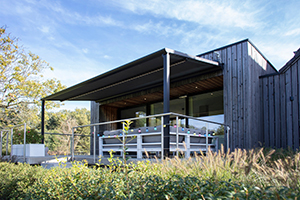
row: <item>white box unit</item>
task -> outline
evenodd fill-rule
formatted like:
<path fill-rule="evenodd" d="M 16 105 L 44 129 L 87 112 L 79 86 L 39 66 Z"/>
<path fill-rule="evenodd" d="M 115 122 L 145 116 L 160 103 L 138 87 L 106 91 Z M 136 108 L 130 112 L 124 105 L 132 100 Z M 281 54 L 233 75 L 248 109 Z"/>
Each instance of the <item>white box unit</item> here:
<path fill-rule="evenodd" d="M 26 144 L 26 157 L 34 157 L 45 156 L 45 145 L 43 144 Z M 12 155 L 19 156 L 23 156 L 24 154 L 24 145 L 22 144 L 18 144 L 20 145 L 13 145 L 12 148 Z"/>

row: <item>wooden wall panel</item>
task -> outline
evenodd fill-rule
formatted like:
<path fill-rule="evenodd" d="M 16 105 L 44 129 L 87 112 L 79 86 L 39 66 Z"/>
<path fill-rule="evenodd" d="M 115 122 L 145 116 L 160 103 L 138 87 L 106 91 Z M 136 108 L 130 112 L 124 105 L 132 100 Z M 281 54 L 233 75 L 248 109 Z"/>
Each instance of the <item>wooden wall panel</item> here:
<path fill-rule="evenodd" d="M 291 97 L 292 99 L 290 100 L 292 105 L 292 125 L 293 143 L 293 148 L 296 149 L 299 147 L 299 133 L 298 108 L 298 95 L 300 95 L 296 92 L 298 92 L 299 79 L 298 81 L 298 67 L 296 62 L 291 68 L 291 83 L 292 93 Z"/>
<path fill-rule="evenodd" d="M 99 115 L 100 122 L 105 122 L 117 120 L 118 114 L 118 109 L 114 107 L 103 105 L 101 105 L 100 108 L 100 117 Z M 112 124 L 105 125 L 101 127 L 100 128 L 101 131 L 108 130 L 114 130 L 118 128 L 116 123 L 114 123 Z"/>
<path fill-rule="evenodd" d="M 281 124 L 281 130 L 280 128 L 281 134 L 281 138 L 282 144 L 280 145 L 284 148 L 287 148 L 287 139 L 286 124 L 287 120 L 286 113 L 286 102 L 285 85 L 285 76 L 283 75 L 278 75 L 280 79 L 280 99 L 281 107 L 280 105 L 281 110 L 280 117 L 281 121 L 280 126 Z M 263 133 L 266 134 L 270 134 L 267 132 Z"/>
<path fill-rule="evenodd" d="M 273 148 L 275 147 L 275 136 L 274 131 L 275 133 L 274 126 L 274 86 L 274 81 L 273 76 L 272 76 L 268 78 L 269 82 L 268 80 L 269 88 L 268 86 L 269 100 L 269 106 L 268 104 L 269 110 L 269 119 L 268 123 L 269 129 L 269 133 L 270 133 L 268 138 L 269 140 L 269 146 Z"/>
<path fill-rule="evenodd" d="M 263 84 L 263 110 L 262 114 L 263 114 L 264 127 L 264 131 L 265 133 L 269 133 L 269 100 L 268 83 L 268 78 L 266 78 L 262 80 Z M 268 134 L 264 134 L 263 146 L 269 146 L 269 139 Z"/>
<path fill-rule="evenodd" d="M 272 72 L 276 72 L 274 69 L 253 45 L 248 41 L 244 41 L 242 42 L 230 45 L 218 50 L 220 54 L 220 60 L 224 65 L 223 75 L 224 101 L 224 117 L 225 123 L 231 127 L 229 138 L 230 149 L 239 148 L 245 148 L 247 149 L 259 146 L 264 142 L 263 128 L 261 127 L 262 121 L 261 108 L 263 108 L 261 93 L 262 87 L 259 76 Z M 201 56 L 208 59 L 214 59 L 214 54 L 210 52 Z M 271 142 L 269 138 L 267 142 Z"/>
<path fill-rule="evenodd" d="M 243 67 L 240 66 L 243 66 L 243 55 L 244 53 L 242 44 L 238 44 L 237 47 L 237 68 L 238 72 L 237 76 L 238 78 L 237 82 L 238 86 L 237 91 L 237 113 L 238 121 L 237 128 L 240 132 L 240 137 L 239 137 L 237 142 L 237 146 L 244 146 L 244 136 L 245 138 L 244 131 L 244 107 L 243 101 L 244 97 L 243 80 Z"/>
<path fill-rule="evenodd" d="M 296 66 L 298 70 L 298 74 L 297 72 L 298 78 L 297 86 L 298 88 L 297 94 L 298 110 L 298 132 L 294 133 L 298 135 L 299 141 L 298 140 L 299 144 L 299 145 L 298 149 L 300 146 L 300 128 L 299 130 L 300 126 L 300 68 L 299 70 L 300 66 L 300 58 L 297 62 L 297 66 Z"/>
<path fill-rule="evenodd" d="M 291 94 L 292 96 L 291 83 L 291 69 L 290 69 L 286 71 L 285 76 L 285 81 L 286 99 L 286 114 L 287 128 L 286 126 L 287 134 L 287 145 L 291 147 L 293 146 L 293 142 L 292 127 L 292 104 L 290 100 Z"/>
<path fill-rule="evenodd" d="M 262 122 L 265 146 L 269 147 L 278 148 L 291 148 L 295 150 L 299 148 L 299 137 L 300 101 L 300 96 L 299 98 L 300 90 L 299 85 L 300 81 L 299 58 L 295 57 L 294 62 L 290 63 L 290 66 L 286 67 L 284 71 L 280 74 L 261 77 L 261 82 L 263 83 L 262 98 L 263 105 L 264 110 L 262 114 L 263 118 Z M 266 93 L 270 94 L 267 97 Z"/>
<path fill-rule="evenodd" d="M 280 113 L 281 108 L 280 103 L 280 81 L 279 77 L 281 76 L 276 75 L 278 76 L 273 76 L 274 80 L 274 92 L 273 90 L 274 96 L 274 108 L 273 106 L 274 112 L 274 124 L 275 132 L 274 130 L 275 137 L 275 146 L 276 148 L 280 148 L 281 146 L 281 136 L 280 125 L 281 121 L 280 119 L 281 111 Z"/>

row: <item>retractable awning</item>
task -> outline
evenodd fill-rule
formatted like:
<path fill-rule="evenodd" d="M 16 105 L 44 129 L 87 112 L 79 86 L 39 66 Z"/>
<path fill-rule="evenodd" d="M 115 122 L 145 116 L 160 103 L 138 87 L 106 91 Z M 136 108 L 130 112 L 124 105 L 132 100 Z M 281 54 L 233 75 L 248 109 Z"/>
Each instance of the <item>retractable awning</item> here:
<path fill-rule="evenodd" d="M 112 70 L 73 86 L 59 92 L 43 98 L 42 100 L 47 101 L 102 101 L 118 97 L 151 88 L 161 86 L 164 84 L 164 60 L 163 55 L 169 54 L 170 81 L 174 82 L 197 76 L 198 74 L 208 73 L 222 69 L 218 62 L 213 61 L 195 56 L 190 55 L 166 48 L 165 48 L 158 51 Z"/>

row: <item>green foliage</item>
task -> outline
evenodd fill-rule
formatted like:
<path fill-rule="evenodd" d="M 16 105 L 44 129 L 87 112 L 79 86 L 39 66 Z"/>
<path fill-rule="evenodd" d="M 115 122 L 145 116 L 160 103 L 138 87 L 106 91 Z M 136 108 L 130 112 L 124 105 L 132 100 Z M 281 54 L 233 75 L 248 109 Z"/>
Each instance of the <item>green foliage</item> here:
<path fill-rule="evenodd" d="M 89 124 L 90 116 L 90 111 L 85 108 L 79 109 L 78 108 L 74 111 L 62 110 L 58 112 L 50 112 L 46 113 L 46 132 L 59 133 L 66 134 L 64 135 L 55 135 L 45 134 L 45 143 L 49 150 L 49 155 L 66 155 L 70 154 L 70 144 L 71 138 L 68 134 L 72 134 L 71 128 L 75 126 L 79 126 Z M 75 150 L 75 154 L 89 154 L 90 150 L 90 137 L 86 137 L 90 134 L 90 128 L 87 127 L 83 128 L 77 128 L 74 133 L 77 135 L 87 135 L 85 136 L 75 136 L 74 141 Z"/>
<path fill-rule="evenodd" d="M 26 132 L 26 143 L 29 144 L 37 144 L 41 143 L 42 139 L 42 135 L 35 129 L 27 129 Z M 24 144 L 24 130 L 17 129 L 19 130 L 14 130 L 13 143 L 16 144 Z"/>
<path fill-rule="evenodd" d="M 124 120 L 126 121 L 122 122 L 123 126 L 123 131 L 122 129 L 123 135 L 121 139 L 118 135 L 117 138 L 118 139 L 122 142 L 123 146 L 122 150 L 123 154 L 123 160 L 126 167 L 126 163 L 129 158 L 127 157 L 126 156 L 126 151 L 128 148 L 126 145 L 131 141 L 136 138 L 136 136 L 132 137 L 131 136 L 129 140 L 128 134 L 130 127 L 130 126 L 133 122 L 129 120 Z"/>
<path fill-rule="evenodd" d="M 215 132 L 215 135 L 224 135 L 224 125 L 220 125 Z"/>
<path fill-rule="evenodd" d="M 74 162 L 72 168 L 58 167 L 49 170 L 23 165 L 21 170 L 17 165 L 5 163 L 0 163 L 0 173 L 1 177 L 6 176 L 2 181 L 0 178 L 0 198 L 13 198 L 36 199 L 300 199 L 300 186 L 299 182 L 300 168 L 300 153 L 296 153 L 292 155 L 276 160 L 272 157 L 274 150 L 264 152 L 264 149 L 246 151 L 238 149 L 232 152 L 223 152 L 221 151 L 217 154 L 210 152 L 206 155 L 198 154 L 195 158 L 187 159 L 180 159 L 177 157 L 163 161 L 149 162 L 151 161 L 137 162 L 136 164 L 130 163 L 125 166 L 123 162 L 117 159 L 113 158 L 112 153 L 110 158 L 111 164 L 106 167 L 90 168 L 85 164 Z M 20 173 L 20 176 L 15 176 Z"/>
<path fill-rule="evenodd" d="M 42 174 L 47 172 L 43 169 L 44 168 L 31 166 L 27 164 L 19 164 L 17 165 L 12 163 L 0 162 L 0 199 L 22 199 L 29 194 L 28 193 L 31 185 L 35 183 L 37 179 L 43 176 L 44 175 Z"/>
<path fill-rule="evenodd" d="M 36 55 L 30 52 L 26 52 L 24 48 L 20 47 L 17 39 L 6 33 L 6 27 L 0 27 L 0 106 L 1 110 L 0 115 L 0 128 L 7 127 L 5 126 L 18 124 L 26 122 L 30 127 L 36 127 L 39 122 L 38 114 L 40 107 L 40 99 L 43 97 L 59 91 L 65 87 L 57 79 L 52 79 L 44 80 L 41 74 L 43 71 L 48 69 L 53 70 L 48 63 L 41 59 Z M 46 102 L 46 108 L 58 107 L 60 103 Z"/>

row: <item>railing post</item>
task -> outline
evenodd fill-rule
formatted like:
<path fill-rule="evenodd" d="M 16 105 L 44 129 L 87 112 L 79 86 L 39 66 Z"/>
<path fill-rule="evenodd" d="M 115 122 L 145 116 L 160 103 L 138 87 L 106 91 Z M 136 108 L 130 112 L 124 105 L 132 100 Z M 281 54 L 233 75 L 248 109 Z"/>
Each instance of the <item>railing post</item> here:
<path fill-rule="evenodd" d="M 179 149 L 178 141 L 179 143 L 178 132 L 178 125 L 179 127 L 178 122 L 178 116 L 176 116 L 176 154 L 177 158 L 179 155 L 179 150 L 178 147 Z"/>
<path fill-rule="evenodd" d="M 3 131 L 1 131 L 1 155 L 0 155 L 2 158 L 2 137 Z"/>
<path fill-rule="evenodd" d="M 11 151 L 10 156 L 12 160 L 13 150 L 13 128 L 11 128 Z"/>
<path fill-rule="evenodd" d="M 141 135 L 137 135 L 137 159 L 142 159 L 142 139 Z"/>
<path fill-rule="evenodd" d="M 161 120 L 161 158 L 163 161 L 164 157 L 164 118 L 162 115 Z"/>
<path fill-rule="evenodd" d="M 208 150 L 208 123 L 206 123 L 206 154 Z"/>
<path fill-rule="evenodd" d="M 227 152 L 229 149 L 229 138 L 230 128 L 231 127 L 227 126 Z"/>
<path fill-rule="evenodd" d="M 72 128 L 72 137 L 71 142 L 72 140 L 71 145 L 71 160 L 74 161 L 74 128 Z"/>
<path fill-rule="evenodd" d="M 24 146 L 23 159 L 24 164 L 26 161 L 26 123 L 24 123 Z"/>
<path fill-rule="evenodd" d="M 125 125 L 123 121 L 122 126 L 122 144 L 123 150 L 122 148 L 121 155 L 123 156 L 123 160 L 125 163 L 126 155 L 124 152 L 125 146 L 125 141 L 126 143 L 125 138 L 125 132 L 124 127 Z"/>
<path fill-rule="evenodd" d="M 8 154 L 8 145 L 9 141 L 8 143 L 9 138 L 8 135 L 9 137 L 9 132 L 7 130 L 6 137 L 6 157 Z"/>
<path fill-rule="evenodd" d="M 97 127 L 93 126 L 93 129 L 94 133 L 93 131 L 94 136 L 94 140 L 93 145 L 94 149 L 93 147 L 94 151 L 93 155 L 94 161 L 94 165 L 96 162 L 96 128 Z"/>

